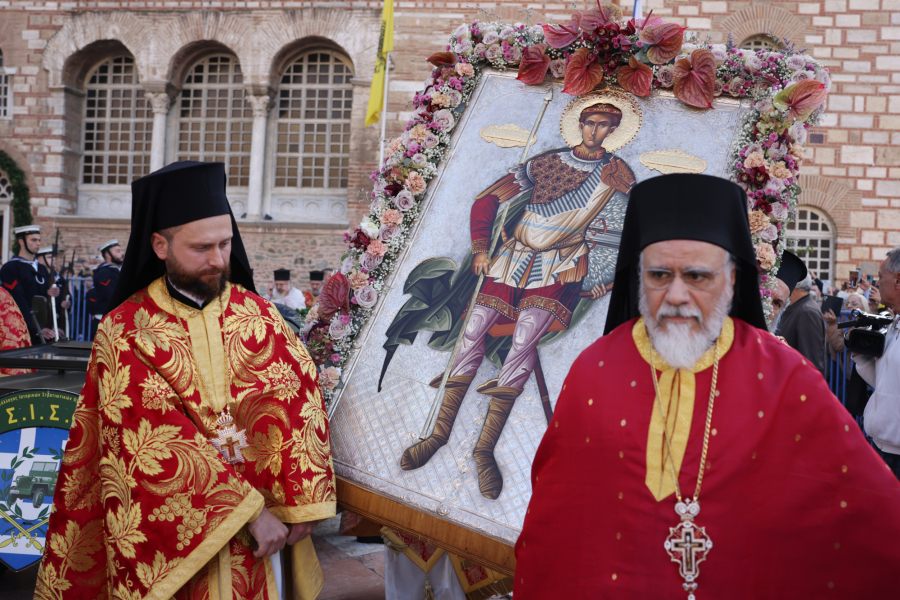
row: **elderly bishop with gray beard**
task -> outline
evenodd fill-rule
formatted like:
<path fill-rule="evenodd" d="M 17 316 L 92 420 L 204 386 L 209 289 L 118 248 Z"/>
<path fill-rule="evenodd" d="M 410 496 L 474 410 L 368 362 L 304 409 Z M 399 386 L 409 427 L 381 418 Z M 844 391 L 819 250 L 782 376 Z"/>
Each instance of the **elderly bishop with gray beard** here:
<path fill-rule="evenodd" d="M 900 484 L 883 464 L 812 364 L 767 332 L 760 300 L 757 263 L 749 231 L 746 194 L 738 185 L 715 177 L 680 174 L 651 178 L 632 189 L 604 335 L 576 359 L 562 388 L 553 419 L 539 447 L 532 469 L 533 494 L 516 548 L 515 600 L 555 598 L 679 599 L 896 598 L 900 587 Z"/>

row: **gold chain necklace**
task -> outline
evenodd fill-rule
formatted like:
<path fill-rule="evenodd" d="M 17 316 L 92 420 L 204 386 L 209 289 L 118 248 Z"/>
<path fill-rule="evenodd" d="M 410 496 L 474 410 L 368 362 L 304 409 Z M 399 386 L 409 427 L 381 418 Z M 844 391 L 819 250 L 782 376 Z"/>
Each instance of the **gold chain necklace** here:
<path fill-rule="evenodd" d="M 240 450 L 248 447 L 245 429 L 238 432 L 231 415 L 228 400 L 216 421 L 216 437 L 209 438 L 210 443 L 220 452 L 227 462 L 233 465 L 245 462 Z M 205 397 L 212 401 L 211 395 L 193 351 L 189 334 L 181 323 L 181 319 L 174 300 L 168 292 L 168 286 L 164 283 L 164 290 L 177 325 L 185 337 L 193 368 L 197 374 Z M 219 306 L 219 312 L 223 320 L 222 334 L 225 358 L 226 374 L 230 371 L 231 366 L 228 342 L 224 326 L 224 309 L 220 293 L 217 299 Z M 230 393 L 230 385 L 227 386 Z"/>
<path fill-rule="evenodd" d="M 719 358 L 718 337 L 715 343 L 713 371 L 698 478 L 694 496 L 684 501 L 681 494 L 667 427 L 668 414 L 664 414 L 653 356 L 654 349 L 650 343 L 650 364 L 656 398 L 663 424 L 663 430 L 677 501 L 675 510 L 682 520 L 676 527 L 670 527 L 670 533 L 665 541 L 664 546 L 672 561 L 679 564 L 679 573 L 685 581 L 682 585 L 688 596 L 688 600 L 695 600 L 696 580 L 699 575 L 699 564 L 704 561 L 713 544 L 705 532 L 705 528 L 696 525 L 693 520 L 700 512 L 699 498 L 706 462 L 718 373 Z"/>

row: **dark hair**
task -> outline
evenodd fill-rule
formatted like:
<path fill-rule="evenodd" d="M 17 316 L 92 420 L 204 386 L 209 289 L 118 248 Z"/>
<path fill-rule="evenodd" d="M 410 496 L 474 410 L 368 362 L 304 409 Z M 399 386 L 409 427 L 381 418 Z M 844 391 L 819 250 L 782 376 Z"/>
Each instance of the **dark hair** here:
<path fill-rule="evenodd" d="M 164 237 L 169 244 L 171 244 L 173 240 L 175 234 L 180 230 L 182 226 L 175 226 L 163 229 L 162 229 L 157 232 Z M 108 249 L 104 251 L 105 253 Z"/>
<path fill-rule="evenodd" d="M 617 127 L 621 122 L 622 116 L 621 114 L 607 113 L 601 113 L 608 115 L 613 123 L 611 127 Z M 592 114 L 597 114 L 596 110 L 593 113 L 587 110 L 583 111 L 579 117 L 579 124 L 583 125 L 586 118 Z"/>

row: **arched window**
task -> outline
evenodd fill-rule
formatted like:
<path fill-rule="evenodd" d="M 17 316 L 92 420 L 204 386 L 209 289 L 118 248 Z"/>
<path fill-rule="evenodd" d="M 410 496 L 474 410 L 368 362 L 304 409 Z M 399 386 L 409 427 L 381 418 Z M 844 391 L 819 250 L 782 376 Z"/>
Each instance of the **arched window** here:
<path fill-rule="evenodd" d="M 0 119 L 3 119 L 11 117 L 11 87 L 10 80 L 11 76 L 5 70 L 2 51 L 0 51 Z"/>
<path fill-rule="evenodd" d="M 127 185 L 136 179 L 149 173 L 152 126 L 152 115 L 139 82 L 133 58 L 125 55 L 104 60 L 90 74 L 86 88 L 83 134 L 83 169 L 82 184 L 97 184 Z"/>
<path fill-rule="evenodd" d="M 317 50 L 300 55 L 284 72 L 279 90 L 278 118 L 276 135 L 274 187 L 283 188 L 339 189 L 348 187 L 350 151 L 350 127 L 353 89 L 350 80 L 353 76 L 352 66 L 349 60 L 334 51 Z"/>
<path fill-rule="evenodd" d="M 742 49 L 747 49 L 755 51 L 760 50 L 776 50 L 784 47 L 783 43 L 775 36 L 770 34 L 757 34 L 746 39 L 738 46 Z"/>
<path fill-rule="evenodd" d="M 182 88 L 179 113 L 177 159 L 208 162 L 225 162 L 229 187 L 247 187 L 249 182 L 252 124 L 252 108 L 246 100 L 241 69 L 237 59 L 232 55 L 221 54 L 208 56 L 197 63 L 190 71 Z"/>
<path fill-rule="evenodd" d="M 834 246 L 836 230 L 832 221 L 828 215 L 819 209 L 807 206 L 800 206 L 797 210 L 797 219 L 787 225 L 787 237 L 795 241 L 791 248 L 806 264 L 812 276 L 824 281 L 833 281 Z"/>

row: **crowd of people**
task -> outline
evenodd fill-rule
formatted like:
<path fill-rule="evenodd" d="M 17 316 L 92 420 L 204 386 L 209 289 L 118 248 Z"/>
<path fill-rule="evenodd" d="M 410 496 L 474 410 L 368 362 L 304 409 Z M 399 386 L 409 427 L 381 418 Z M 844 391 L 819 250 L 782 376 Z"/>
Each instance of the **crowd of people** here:
<path fill-rule="evenodd" d="M 881 598 L 896 587 L 900 525 L 900 342 L 900 247 L 889 251 L 874 282 L 835 291 L 844 309 L 884 309 L 881 353 L 851 352 L 840 367 L 865 390 L 860 417 L 868 440 L 828 388 L 825 353 L 844 356 L 851 339 L 835 331 L 840 314 L 820 308 L 821 290 L 798 257 L 785 252 L 772 301 L 776 336 L 770 335 L 759 295 L 757 260 L 748 225 L 746 195 L 738 185 L 712 176 L 678 174 L 648 179 L 631 189 L 604 333 L 573 362 L 532 465 L 532 494 L 516 549 L 515 598 L 581 597 L 613 586 L 638 597 L 659 597 L 683 589 L 693 596 L 699 564 L 715 544 L 714 560 L 705 566 L 701 589 L 711 597 L 819 597 L 821 589 L 856 590 L 845 597 Z M 128 589 L 128 573 L 150 573 L 143 559 L 166 565 L 191 564 L 162 598 L 195 581 L 239 581 L 246 596 L 262 595 L 270 579 L 282 590 L 282 573 L 246 579 L 268 557 L 280 565 L 280 553 L 292 544 L 295 582 L 318 572 L 308 535 L 338 508 L 328 420 L 312 357 L 261 295 L 294 314 L 313 310 L 331 273 L 312 271 L 307 292 L 294 288 L 289 270 L 279 269 L 259 296 L 225 191 L 224 164 L 183 162 L 170 165 L 133 183 L 133 200 L 150 219 L 135 221 L 126 251 L 114 239 L 99 247 L 105 261 L 92 273 L 98 328 L 88 375 L 59 475 L 59 487 L 74 492 L 55 496 L 35 598 L 50 600 L 78 545 L 81 594 Z M 0 270 L 3 287 L 27 315 L 40 293 L 59 299 L 59 281 L 41 259 L 39 227 L 17 228 L 20 254 Z M 572 529 L 570 515 L 594 513 L 600 505 L 604 516 Z M 746 578 L 747 557 L 757 557 L 767 576 Z M 33 342 L 48 338 L 43 328 L 35 326 Z M 146 576 L 141 589 L 160 589 Z M 119 533 L 128 519 L 128 543 Z M 205 190 L 182 202 L 189 189 Z M 686 214 L 703 214 L 703 220 L 679 218 Z"/>
<path fill-rule="evenodd" d="M 0 294 L 0 312 L 17 310 L 25 324 L 28 334 L 24 339 L 30 346 L 71 339 L 93 340 L 100 322 L 109 310 L 109 304 L 118 281 L 126 252 L 117 239 L 108 240 L 97 248 L 98 254 L 87 260 L 72 261 L 68 264 L 59 260 L 55 246 L 42 246 L 42 225 L 27 225 L 12 229 L 19 249 L 16 255 L 0 267 L 0 280 L 3 290 Z M 301 291 L 291 283 L 291 271 L 278 268 L 262 297 L 293 310 L 303 311 L 315 305 L 323 285 L 333 273 L 332 269 L 309 271 L 309 289 Z M 20 347 L 23 342 L 6 341 L 1 349 Z"/>

